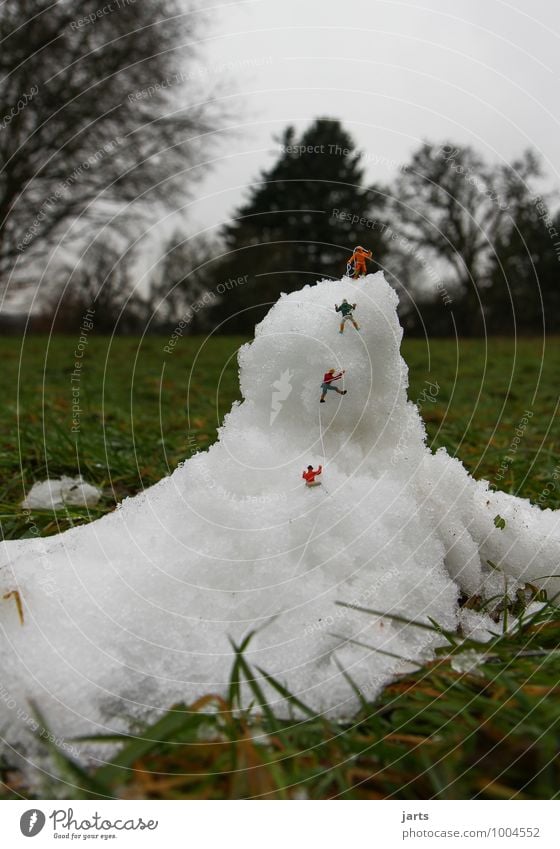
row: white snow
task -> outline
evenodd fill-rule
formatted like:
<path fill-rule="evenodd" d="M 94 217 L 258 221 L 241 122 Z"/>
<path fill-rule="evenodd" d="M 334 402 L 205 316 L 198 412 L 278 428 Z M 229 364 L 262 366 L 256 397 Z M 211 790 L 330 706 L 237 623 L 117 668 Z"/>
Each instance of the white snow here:
<path fill-rule="evenodd" d="M 486 655 L 478 652 L 472 649 L 466 649 L 453 656 L 450 665 L 453 670 L 461 674 L 476 674 L 484 663 L 486 659 Z"/>
<path fill-rule="evenodd" d="M 460 462 L 440 450 L 434 457 L 425 444 L 425 430 L 416 406 L 407 399 L 408 370 L 399 353 L 402 332 L 396 316 L 397 296 L 380 273 L 357 280 L 324 281 L 280 298 L 256 331 L 255 340 L 238 352 L 243 403 L 234 405 L 210 450 L 194 453 L 171 475 L 100 520 L 52 538 L 7 542 L 0 549 L 0 596 L 18 589 L 24 607 L 24 625 L 20 623 L 13 597 L 0 601 L 3 735 L 19 748 L 29 742 L 28 698 L 38 703 L 54 735 L 66 736 L 126 729 L 132 717 L 153 717 L 177 700 L 190 701 L 207 692 L 225 693 L 233 659 L 230 638 L 239 643 L 251 630 L 257 630 L 244 655 L 253 669 L 264 668 L 312 708 L 337 716 L 351 716 L 358 701 L 340 670 L 346 670 L 368 699 L 409 664 L 430 658 L 442 638 L 426 630 L 398 622 L 389 615 L 428 624 L 430 616 L 446 629 L 456 628 L 458 592 L 482 592 L 490 559 L 511 578 L 558 590 L 559 580 L 540 577 L 560 573 L 560 516 L 473 481 Z M 330 391 L 320 405 L 320 382 L 328 368 L 345 369 L 345 397 Z M 344 297 L 355 303 L 361 333 L 348 326 L 342 336 L 334 306 Z M 323 463 L 322 486 L 308 489 L 301 478 L 304 467 Z M 287 712 L 278 695 L 260 680 L 276 710 Z M 504 530 L 494 526 L 498 512 L 507 521 Z M 386 615 L 372 615 L 356 609 L 362 606 Z"/>
<path fill-rule="evenodd" d="M 24 509 L 49 510 L 57 510 L 65 506 L 94 507 L 103 493 L 96 487 L 85 482 L 81 476 L 73 478 L 63 476 L 59 479 L 47 479 L 46 481 L 34 483 L 21 505 Z"/>
<path fill-rule="evenodd" d="M 500 625 L 494 621 L 488 613 L 464 608 L 459 613 L 459 621 L 464 637 L 479 643 L 486 643 L 493 639 L 501 633 L 503 629 Z"/>

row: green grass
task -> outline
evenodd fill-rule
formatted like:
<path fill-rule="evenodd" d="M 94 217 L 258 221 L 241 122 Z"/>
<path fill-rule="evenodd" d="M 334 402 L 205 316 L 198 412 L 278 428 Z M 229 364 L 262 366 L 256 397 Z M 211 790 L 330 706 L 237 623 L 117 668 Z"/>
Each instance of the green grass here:
<path fill-rule="evenodd" d="M 446 650 L 432 664 L 386 688 L 379 702 L 363 705 L 356 719 L 343 726 L 309 714 L 288 724 L 277 720 L 255 691 L 262 718 L 257 721 L 246 705 L 239 705 L 235 686 L 226 700 L 212 696 L 192 706 L 175 706 L 156 723 L 125 742 L 114 763 L 88 774 L 59 757 L 60 783 L 45 789 L 45 795 L 163 798 L 472 798 L 551 798 L 560 786 L 557 753 L 560 734 L 557 704 L 560 674 L 560 615 L 557 607 L 550 602 L 532 623 L 487 645 L 488 661 L 473 676 L 455 673 Z M 109 339 L 92 336 L 86 348 L 79 386 L 82 411 L 79 435 L 71 433 L 71 376 L 77 339 L 30 337 L 22 347 L 13 339 L 0 339 L 2 406 L 0 410 L 0 521 L 4 538 L 52 534 L 111 511 L 122 498 L 158 481 L 196 448 L 211 444 L 225 413 L 239 396 L 235 352 L 244 339 L 183 339 L 170 356 L 163 351 L 166 339 Z M 552 508 L 560 507 L 559 435 L 556 415 L 560 350 L 556 340 L 549 340 L 544 355 L 540 341 L 491 339 L 456 342 L 409 340 L 402 349 L 410 368 L 410 399 L 420 401 L 432 449 L 443 446 L 460 458 L 475 476 Z M 77 472 L 104 489 L 104 497 L 95 511 L 65 510 L 56 514 L 23 511 L 18 504 L 33 481 Z M 26 791 L 6 764 L 0 763 L 7 797 Z M 526 410 L 532 413 L 515 451 L 510 447 Z M 240 654 L 234 674 L 252 677 Z M 449 651 L 469 649 L 468 642 Z"/>
<path fill-rule="evenodd" d="M 235 352 L 244 340 L 236 338 L 211 340 L 185 339 L 171 356 L 162 351 L 168 340 L 153 337 L 146 340 L 93 338 L 88 342 L 78 382 L 71 384 L 76 338 L 58 337 L 51 340 L 31 336 L 20 349 L 12 339 L 0 339 L 0 355 L 3 366 L 0 376 L 0 388 L 4 402 L 0 411 L 0 521 L 6 540 L 33 534 L 33 523 L 46 536 L 111 511 L 123 498 L 157 482 L 196 448 L 205 448 L 215 440 L 217 428 L 239 393 Z M 103 489 L 104 498 L 94 511 L 60 511 L 56 517 L 39 512 L 28 515 L 17 506 L 35 480 L 79 473 Z M 72 388 L 79 389 L 80 420 L 78 433 L 72 433 Z"/>

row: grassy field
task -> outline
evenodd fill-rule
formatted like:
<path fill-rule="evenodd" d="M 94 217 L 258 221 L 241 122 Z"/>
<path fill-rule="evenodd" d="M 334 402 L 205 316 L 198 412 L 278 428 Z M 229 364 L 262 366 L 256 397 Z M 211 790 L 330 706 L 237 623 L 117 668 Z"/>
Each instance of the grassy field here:
<path fill-rule="evenodd" d="M 61 784 L 45 788 L 45 795 L 169 798 L 334 798 L 552 798 L 560 785 L 557 756 L 560 718 L 554 704 L 560 690 L 560 615 L 557 607 L 550 602 L 531 622 L 485 646 L 489 661 L 473 675 L 454 672 L 450 655 L 470 647 L 448 634 L 449 649 L 421 671 L 390 686 L 376 705 L 363 704 L 359 715 L 345 727 L 308 714 L 306 720 L 280 724 L 264 704 L 258 724 L 237 701 L 236 679 L 251 676 L 241 653 L 232 672 L 231 696 L 209 715 L 206 703 L 176 707 L 155 725 L 125 745 L 115 763 L 89 775 L 60 758 Z M 170 354 L 165 352 L 166 339 L 96 338 L 93 334 L 85 346 L 78 380 L 72 382 L 77 338 L 0 339 L 2 406 L 0 410 L 0 520 L 4 539 L 31 536 L 37 527 L 46 536 L 110 511 L 122 498 L 158 481 L 191 452 L 193 437 L 199 449 L 211 444 L 224 414 L 239 396 L 235 353 L 243 338 L 185 339 Z M 495 487 L 527 497 L 545 507 L 560 508 L 560 440 L 557 417 L 560 347 L 556 340 L 520 340 L 406 341 L 402 350 L 410 368 L 410 399 L 420 402 L 432 449 L 443 446 L 460 458 L 476 477 L 487 478 Z M 56 514 L 22 511 L 20 501 L 34 480 L 79 473 L 103 489 L 104 497 L 95 511 L 67 510 Z M 22 792 L 17 776 L 0 763 L 7 796 Z M 78 432 L 73 432 L 72 403 L 77 399 L 80 407 Z M 528 412 L 529 427 L 518 429 Z"/>

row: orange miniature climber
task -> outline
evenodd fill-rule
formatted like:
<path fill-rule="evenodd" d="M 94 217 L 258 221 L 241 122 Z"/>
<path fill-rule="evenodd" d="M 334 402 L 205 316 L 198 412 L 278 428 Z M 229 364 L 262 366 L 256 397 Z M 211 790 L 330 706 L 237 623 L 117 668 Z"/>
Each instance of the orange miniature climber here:
<path fill-rule="evenodd" d="M 372 251 L 368 250 L 361 246 L 357 246 L 347 263 L 347 275 L 351 276 L 355 279 L 362 276 L 365 276 L 367 272 L 366 263 L 368 259 L 372 260 Z"/>

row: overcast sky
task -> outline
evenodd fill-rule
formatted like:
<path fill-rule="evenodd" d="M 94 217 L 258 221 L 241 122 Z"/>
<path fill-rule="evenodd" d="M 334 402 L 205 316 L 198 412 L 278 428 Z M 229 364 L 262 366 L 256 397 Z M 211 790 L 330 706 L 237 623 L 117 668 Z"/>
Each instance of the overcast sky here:
<path fill-rule="evenodd" d="M 560 186 L 560 136 L 558 99 L 560 70 L 560 10 L 553 0 L 411 0 L 258 0 L 220 5 L 204 0 L 212 19 L 202 50 L 209 81 L 229 86 L 227 100 L 233 112 L 236 132 L 223 141 L 215 168 L 205 180 L 189 211 L 192 224 L 211 228 L 226 219 L 240 201 L 247 184 L 275 159 L 273 137 L 290 122 L 303 129 L 315 116 L 340 117 L 366 155 L 368 180 L 389 180 L 420 141 L 450 139 L 474 145 L 491 160 L 508 161 L 528 145 L 538 149 L 544 158 L 551 182 Z"/>

